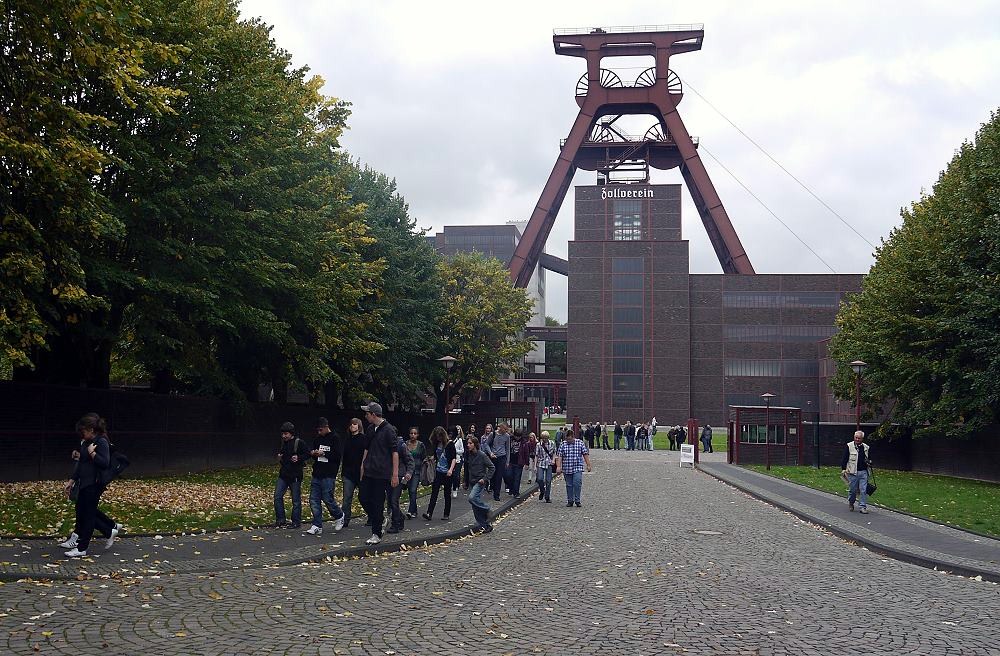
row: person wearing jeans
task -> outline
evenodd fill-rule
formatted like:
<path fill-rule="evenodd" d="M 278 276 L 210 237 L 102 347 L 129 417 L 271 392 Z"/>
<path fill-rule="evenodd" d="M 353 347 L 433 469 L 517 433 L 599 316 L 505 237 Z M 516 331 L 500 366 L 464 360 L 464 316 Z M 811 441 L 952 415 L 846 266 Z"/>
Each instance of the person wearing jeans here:
<path fill-rule="evenodd" d="M 535 460 L 537 467 L 537 480 L 539 487 L 539 501 L 550 503 L 551 486 L 553 473 L 552 466 L 555 453 L 555 445 L 550 441 L 548 431 L 542 431 L 541 435 L 541 439 L 538 443 L 535 450 Z"/>
<path fill-rule="evenodd" d="M 573 506 L 580 507 L 584 465 L 589 473 L 592 469 L 587 446 L 582 440 L 577 439 L 573 431 L 568 429 L 565 440 L 558 446 L 556 458 L 556 473 L 563 473 L 566 482 L 567 496 L 567 507 Z"/>
<path fill-rule="evenodd" d="M 323 505 L 325 504 L 335 522 L 334 531 L 341 531 L 345 522 L 345 513 L 333 498 L 337 472 L 340 466 L 341 457 L 335 443 L 327 418 L 321 417 L 316 421 L 316 435 L 310 455 L 314 460 L 309 499 L 312 516 L 311 527 L 305 532 L 311 535 L 318 536 L 322 534 L 323 522 Z"/>
<path fill-rule="evenodd" d="M 499 502 L 501 492 L 503 488 L 505 475 L 507 467 L 510 441 L 509 426 L 505 423 L 501 423 L 497 428 L 497 432 L 492 435 L 489 446 L 489 450 L 495 469 L 492 479 L 492 487 L 494 500 Z"/>
<path fill-rule="evenodd" d="M 479 440 L 471 435 L 466 442 L 466 463 L 469 473 L 470 481 L 473 485 L 468 498 L 478 525 L 486 532 L 491 532 L 493 528 L 489 521 L 490 506 L 482 499 L 488 482 L 494 474 L 495 467 L 491 459 L 479 450 Z"/>
<path fill-rule="evenodd" d="M 869 445 L 864 442 L 865 433 L 859 430 L 854 433 L 853 441 L 847 443 L 842 460 L 842 474 L 847 476 L 849 484 L 849 510 L 854 512 L 855 502 L 860 496 L 860 512 L 864 514 L 868 513 L 867 504 L 867 486 L 869 475 Z"/>
<path fill-rule="evenodd" d="M 282 443 L 277 456 L 280 464 L 279 475 L 276 482 L 274 497 L 275 525 L 278 528 L 290 527 L 297 530 L 301 525 L 302 506 L 301 497 L 301 488 L 305 462 L 309 455 L 308 447 L 304 441 L 294 435 L 295 427 L 291 422 L 284 422 L 280 428 Z M 284 502 L 284 496 L 287 491 L 291 491 L 292 503 L 292 523 L 287 525 Z"/>
<path fill-rule="evenodd" d="M 444 487 L 444 512 L 443 519 L 448 520 L 450 516 L 452 498 L 451 489 L 454 473 L 457 462 L 457 456 L 455 447 L 448 434 L 442 427 L 438 426 L 433 429 L 431 436 L 431 442 L 435 448 L 436 466 L 430 501 L 427 512 L 422 515 L 424 519 L 428 520 L 432 518 L 440 489 Z"/>
<path fill-rule="evenodd" d="M 356 490 L 360 498 L 360 491 L 359 484 L 362 459 L 367 446 L 367 440 L 361 420 L 357 418 L 352 418 L 348 426 L 348 436 L 343 446 L 342 467 L 342 502 L 341 506 L 345 516 L 344 526 L 348 527 L 352 514 L 352 508 Z"/>
<path fill-rule="evenodd" d="M 406 444 L 411 457 L 413 459 L 415 471 L 407 483 L 409 495 L 409 505 L 407 515 L 410 518 L 416 518 L 418 514 L 417 498 L 417 494 L 420 483 L 420 470 L 426 455 L 426 449 L 423 442 L 419 438 L 419 430 L 416 426 L 409 429 L 408 440 Z"/>

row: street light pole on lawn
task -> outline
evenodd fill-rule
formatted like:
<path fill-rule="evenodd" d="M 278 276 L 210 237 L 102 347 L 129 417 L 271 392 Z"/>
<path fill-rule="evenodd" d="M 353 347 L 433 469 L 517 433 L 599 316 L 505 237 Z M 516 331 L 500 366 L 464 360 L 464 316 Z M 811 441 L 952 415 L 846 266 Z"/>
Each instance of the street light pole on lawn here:
<path fill-rule="evenodd" d="M 861 383 L 862 375 L 868 364 L 860 360 L 857 360 L 850 363 L 850 365 L 856 375 L 856 392 L 855 396 L 856 416 L 856 431 L 860 431 L 860 424 L 861 408 L 860 401 Z"/>
<path fill-rule="evenodd" d="M 447 432 L 449 421 L 449 411 L 448 407 L 450 399 L 450 371 L 458 359 L 448 355 L 438 359 L 438 362 L 442 363 L 445 368 L 446 372 L 445 388 L 444 393 L 444 427 Z"/>
<path fill-rule="evenodd" d="M 766 470 L 770 471 L 769 444 L 769 408 L 771 400 L 776 396 L 768 392 L 767 392 L 761 395 L 764 400 L 766 405 L 765 424 L 765 454 Z"/>

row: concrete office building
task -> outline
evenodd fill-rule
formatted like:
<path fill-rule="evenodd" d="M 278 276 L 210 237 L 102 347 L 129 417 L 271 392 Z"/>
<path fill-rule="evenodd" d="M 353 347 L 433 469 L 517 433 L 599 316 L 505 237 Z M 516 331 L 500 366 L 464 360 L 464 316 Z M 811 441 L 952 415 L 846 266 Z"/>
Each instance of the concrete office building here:
<path fill-rule="evenodd" d="M 569 243 L 568 316 L 568 408 L 583 419 L 647 421 L 655 416 L 661 425 L 683 423 L 690 417 L 718 426 L 725 425 L 729 405 L 760 405 L 762 392 L 775 393 L 774 405 L 816 407 L 819 395 L 819 342 L 835 333 L 834 321 L 842 296 L 860 290 L 862 275 L 774 274 L 741 275 L 689 274 L 689 244 L 681 235 L 681 185 L 632 184 L 576 187 L 574 240 Z"/>
<path fill-rule="evenodd" d="M 511 221 L 506 224 L 496 225 L 482 225 L 448 226 L 432 237 L 428 235 L 428 240 L 441 255 L 449 256 L 462 252 L 479 252 L 498 259 L 505 264 L 509 261 L 521 237 L 525 222 Z M 526 289 L 534 302 L 533 316 L 527 325 L 537 327 L 545 326 L 545 271 L 541 266 L 537 266 Z M 544 373 L 545 353 L 545 342 L 537 341 L 533 350 L 525 358 L 525 363 L 528 373 Z"/>

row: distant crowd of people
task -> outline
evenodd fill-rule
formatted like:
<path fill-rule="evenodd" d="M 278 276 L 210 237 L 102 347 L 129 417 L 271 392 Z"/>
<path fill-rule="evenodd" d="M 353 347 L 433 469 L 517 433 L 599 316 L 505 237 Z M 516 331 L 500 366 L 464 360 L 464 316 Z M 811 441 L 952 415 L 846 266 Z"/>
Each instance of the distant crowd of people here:
<path fill-rule="evenodd" d="M 615 450 L 621 449 L 623 442 L 625 451 L 635 451 L 654 450 L 654 438 L 659 429 L 654 416 L 650 422 L 634 422 L 627 420 L 623 423 L 616 421 L 610 422 L 592 421 L 581 426 L 582 436 L 590 449 L 597 448 Z M 687 430 L 681 424 L 667 428 L 668 450 L 680 450 L 681 445 L 688 442 Z M 712 427 L 706 424 L 702 429 L 699 439 L 701 443 L 703 452 L 712 453 Z M 562 433 L 570 427 L 566 426 L 557 431 L 556 437 L 557 444 L 562 438 Z"/>

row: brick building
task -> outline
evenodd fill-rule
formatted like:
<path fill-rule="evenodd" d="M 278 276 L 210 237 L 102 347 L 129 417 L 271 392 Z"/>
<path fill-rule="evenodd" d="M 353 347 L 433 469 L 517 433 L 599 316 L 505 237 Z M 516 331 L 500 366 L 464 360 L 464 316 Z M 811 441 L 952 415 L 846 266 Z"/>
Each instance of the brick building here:
<path fill-rule="evenodd" d="M 775 404 L 807 408 L 819 405 L 819 342 L 835 333 L 834 320 L 843 295 L 860 290 L 862 274 L 761 274 L 753 275 L 689 274 L 689 244 L 681 234 L 681 185 L 634 184 L 576 187 L 574 240 L 569 243 L 568 316 L 568 408 L 583 419 L 646 421 L 655 416 L 661 425 L 682 423 L 690 417 L 719 426 L 724 425 L 729 405 L 757 405 L 763 392 L 776 394 Z"/>

